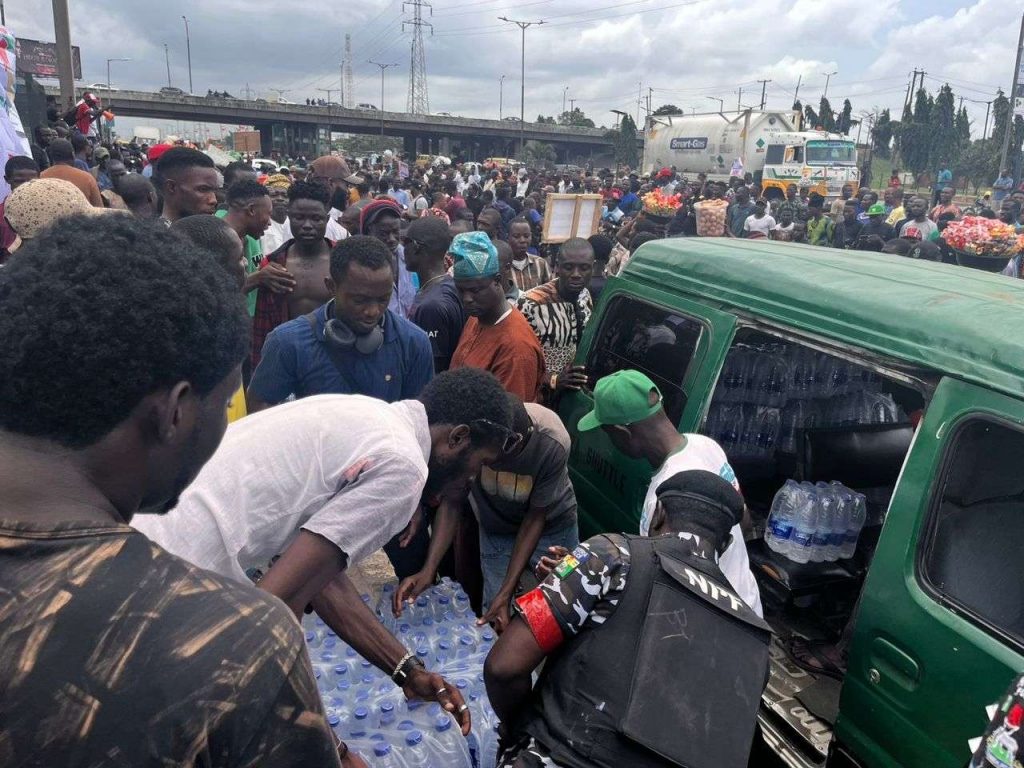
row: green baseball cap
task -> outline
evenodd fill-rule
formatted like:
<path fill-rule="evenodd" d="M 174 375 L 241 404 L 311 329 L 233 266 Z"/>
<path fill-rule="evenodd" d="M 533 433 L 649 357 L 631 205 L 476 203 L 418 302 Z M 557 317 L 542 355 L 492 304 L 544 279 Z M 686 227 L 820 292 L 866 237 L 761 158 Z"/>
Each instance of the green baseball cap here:
<path fill-rule="evenodd" d="M 594 390 L 594 409 L 582 417 L 578 423 L 578 430 L 583 431 L 592 430 L 604 425 L 629 425 L 644 420 L 661 410 L 662 395 L 652 380 L 644 374 L 635 370 L 622 370 L 601 378 L 597 383 Z M 652 406 L 649 401 L 651 390 L 657 392 L 657 400 Z"/>
<path fill-rule="evenodd" d="M 886 213 L 884 205 L 880 203 L 875 203 L 869 207 L 867 211 L 867 215 L 883 215 Z"/>

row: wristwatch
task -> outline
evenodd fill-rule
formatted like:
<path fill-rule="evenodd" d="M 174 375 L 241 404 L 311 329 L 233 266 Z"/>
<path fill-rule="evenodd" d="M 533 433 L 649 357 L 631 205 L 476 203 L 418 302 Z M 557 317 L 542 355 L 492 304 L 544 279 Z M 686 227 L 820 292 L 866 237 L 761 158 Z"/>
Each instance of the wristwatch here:
<path fill-rule="evenodd" d="M 391 678 L 396 685 L 402 687 L 406 684 L 414 669 L 425 670 L 425 665 L 418 657 L 411 653 L 407 653 L 399 662 L 391 676 Z"/>

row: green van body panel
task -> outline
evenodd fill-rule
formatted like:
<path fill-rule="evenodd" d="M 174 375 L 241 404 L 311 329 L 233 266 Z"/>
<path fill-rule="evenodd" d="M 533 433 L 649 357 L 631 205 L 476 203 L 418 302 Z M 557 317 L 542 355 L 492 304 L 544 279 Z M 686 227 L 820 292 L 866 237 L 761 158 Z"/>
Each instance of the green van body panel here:
<path fill-rule="evenodd" d="M 934 390 L 895 490 L 860 600 L 835 736 L 861 765 L 963 768 L 969 759 L 967 740 L 980 735 L 987 720 L 984 709 L 1024 667 L 1024 651 L 1008 639 L 997 637 L 930 593 L 918 572 L 918 559 L 950 439 L 966 416 L 987 414 L 1008 424 L 1024 425 L 1024 284 L 984 272 L 894 256 L 781 243 L 714 238 L 681 238 L 644 243 L 620 275 L 610 279 L 577 354 L 577 363 L 584 365 L 609 310 L 622 295 L 701 320 L 705 327 L 682 384 L 688 399 L 678 426 L 684 432 L 697 430 L 709 404 L 721 367 L 738 327 L 747 325 L 781 332 L 914 377 L 925 372 Z M 617 453 L 600 430 L 579 434 L 575 423 L 593 406 L 590 392 L 564 396 L 559 409 L 572 438 L 570 473 L 577 492 L 582 535 L 611 530 L 635 531 L 651 470 L 643 461 L 629 461 Z"/>

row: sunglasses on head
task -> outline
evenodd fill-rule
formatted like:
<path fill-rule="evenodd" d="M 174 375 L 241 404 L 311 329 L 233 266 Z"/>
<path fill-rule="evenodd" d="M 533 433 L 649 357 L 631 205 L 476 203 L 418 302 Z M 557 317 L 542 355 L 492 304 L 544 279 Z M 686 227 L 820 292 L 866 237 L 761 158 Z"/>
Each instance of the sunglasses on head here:
<path fill-rule="evenodd" d="M 504 426 L 486 419 L 476 419 L 471 422 L 471 426 L 478 425 L 482 425 L 492 432 L 497 433 L 503 436 L 502 451 L 503 454 L 508 454 L 514 451 L 517 446 L 523 441 L 523 435 Z"/>

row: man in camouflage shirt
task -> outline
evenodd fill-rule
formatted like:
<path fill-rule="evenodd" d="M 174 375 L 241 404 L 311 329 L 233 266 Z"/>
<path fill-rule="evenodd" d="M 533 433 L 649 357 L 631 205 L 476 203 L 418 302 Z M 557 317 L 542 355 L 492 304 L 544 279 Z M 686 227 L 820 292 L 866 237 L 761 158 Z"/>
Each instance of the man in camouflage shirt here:
<path fill-rule="evenodd" d="M 786 191 L 786 197 L 783 201 L 773 204 L 772 211 L 773 216 L 778 220 L 781 216 L 783 210 L 789 210 L 791 213 L 791 220 L 800 223 L 805 223 L 809 216 L 807 203 L 803 194 L 798 195 L 797 184 L 789 184 Z M 807 192 L 805 187 L 801 192 Z"/>

